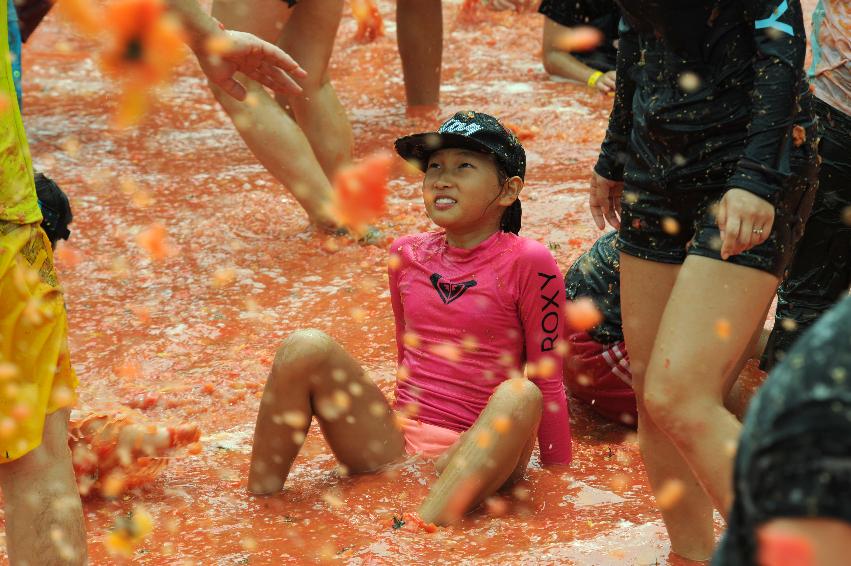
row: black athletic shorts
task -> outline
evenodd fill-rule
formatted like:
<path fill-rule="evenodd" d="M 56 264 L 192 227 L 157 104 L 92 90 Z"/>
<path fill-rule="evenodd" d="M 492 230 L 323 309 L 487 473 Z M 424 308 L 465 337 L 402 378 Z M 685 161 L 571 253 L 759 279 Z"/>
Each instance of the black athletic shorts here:
<path fill-rule="evenodd" d="M 715 215 L 716 206 L 727 190 L 727 181 L 737 167 L 735 162 L 713 164 L 701 173 L 666 184 L 653 181 L 651 175 L 637 167 L 633 158 L 626 168 L 621 223 L 617 246 L 622 252 L 642 259 L 673 264 L 682 264 L 689 253 L 720 260 L 721 238 Z M 807 128 L 806 140 L 801 146 L 793 148 L 790 158 L 791 174 L 785 179 L 770 236 L 765 242 L 727 260 L 731 263 L 754 268 L 771 273 L 780 278 L 789 264 L 810 212 L 817 187 L 816 134 L 814 124 Z"/>

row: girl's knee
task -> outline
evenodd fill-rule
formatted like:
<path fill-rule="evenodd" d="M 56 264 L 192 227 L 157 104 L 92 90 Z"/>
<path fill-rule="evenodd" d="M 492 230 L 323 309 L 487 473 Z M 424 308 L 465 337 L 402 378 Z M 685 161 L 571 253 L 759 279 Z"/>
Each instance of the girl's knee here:
<path fill-rule="evenodd" d="M 540 412 L 542 408 L 543 398 L 541 391 L 533 382 L 525 378 L 513 378 L 505 381 L 496 388 L 491 398 L 490 404 L 510 410 L 514 410 L 519 406 L 527 410 Z"/>
<path fill-rule="evenodd" d="M 273 376 L 286 375 L 297 375 L 320 367 L 331 357 L 335 343 L 331 337 L 321 331 L 313 329 L 295 331 L 286 337 L 276 353 L 272 369 Z"/>

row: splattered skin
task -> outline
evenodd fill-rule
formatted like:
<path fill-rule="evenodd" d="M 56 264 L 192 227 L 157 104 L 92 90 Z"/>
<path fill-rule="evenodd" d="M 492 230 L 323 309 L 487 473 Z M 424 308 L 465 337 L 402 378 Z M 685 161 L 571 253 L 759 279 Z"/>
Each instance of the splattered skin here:
<path fill-rule="evenodd" d="M 634 439 L 627 430 L 601 420 L 579 404 L 572 406 L 575 463 L 569 468 L 543 470 L 535 457 L 523 485 L 455 527 L 427 535 L 392 528 L 392 517 L 416 509 L 436 473 L 430 463 L 408 462 L 402 469 L 375 476 L 343 478 L 314 426 L 282 494 L 260 498 L 247 495 L 245 483 L 253 422 L 275 349 L 293 329 L 315 327 L 327 332 L 364 363 L 385 394 L 392 392 L 396 353 L 386 276 L 387 252 L 382 247 L 349 245 L 348 240 L 315 235 L 299 205 L 257 163 L 213 98 L 193 61 L 187 58 L 140 129 L 112 131 L 109 119 L 119 92 L 88 58 L 92 44 L 51 13 L 24 50 L 24 119 L 36 168 L 52 176 L 74 199 L 73 262 L 58 254 L 57 265 L 68 305 L 72 362 L 80 378 L 81 406 L 105 411 L 153 396 L 141 408 L 151 420 L 196 422 L 203 432 L 203 451 L 175 459 L 157 481 L 116 501 L 90 500 L 85 503 L 91 564 L 113 564 L 102 542 L 118 518 L 142 503 L 151 515 L 154 529 L 133 554 L 134 563 L 295 564 L 313 561 L 384 564 L 468 560 L 473 563 L 537 562 L 578 564 L 671 563 L 659 513 L 654 507 Z M 605 130 L 611 99 L 583 86 L 550 80 L 539 63 L 540 16 L 481 12 L 468 23 L 455 24 L 461 1 L 444 1 L 446 26 L 441 113 L 406 116 L 394 24 L 394 2 L 376 3 L 385 20 L 385 35 L 368 44 L 355 39 L 357 24 L 347 7 L 329 71 L 354 128 L 356 158 L 391 148 L 396 136 L 433 129 L 452 112 L 473 107 L 497 115 L 526 132 L 528 167 L 522 234 L 550 245 L 562 271 L 598 237 L 586 210 L 587 180 Z M 420 172 L 403 172 L 389 182 L 388 213 L 377 226 L 391 237 L 432 229 L 423 212 Z M 138 241 L 168 252 L 153 262 Z"/>

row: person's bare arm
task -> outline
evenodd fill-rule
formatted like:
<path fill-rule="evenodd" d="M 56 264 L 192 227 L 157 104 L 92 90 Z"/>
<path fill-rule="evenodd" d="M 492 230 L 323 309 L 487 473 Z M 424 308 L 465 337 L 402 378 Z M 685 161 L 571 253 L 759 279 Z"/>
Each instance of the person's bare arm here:
<path fill-rule="evenodd" d="M 245 87 L 234 78 L 235 73 L 239 72 L 271 89 L 284 94 L 299 94 L 302 88 L 294 80 L 306 77 L 306 72 L 287 54 L 277 47 L 247 33 L 220 29 L 218 22 L 200 8 L 196 0 L 167 0 L 167 5 L 180 19 L 187 33 L 187 43 L 195 54 L 207 78 L 237 100 L 243 100 L 246 95 Z"/>
<path fill-rule="evenodd" d="M 203 44 L 210 36 L 214 35 L 220 31 L 216 22 L 213 18 L 202 9 L 196 0 L 166 0 L 167 6 L 179 17 L 185 28 L 188 36 L 188 42 L 193 51 L 203 48 Z"/>
<path fill-rule="evenodd" d="M 587 84 L 590 78 L 599 71 L 581 62 L 569 52 L 559 48 L 559 38 L 569 29 L 545 17 L 543 29 L 543 62 L 545 69 L 549 74 L 563 77 Z M 592 87 L 604 92 L 614 92 L 616 75 L 613 70 L 600 75 Z"/>

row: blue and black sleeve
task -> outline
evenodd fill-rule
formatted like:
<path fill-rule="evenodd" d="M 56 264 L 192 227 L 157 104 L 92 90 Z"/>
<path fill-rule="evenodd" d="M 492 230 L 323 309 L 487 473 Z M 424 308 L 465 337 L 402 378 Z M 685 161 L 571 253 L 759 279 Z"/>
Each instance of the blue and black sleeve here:
<path fill-rule="evenodd" d="M 784 181 L 791 173 L 789 157 L 792 131 L 798 114 L 801 96 L 806 93 L 807 86 L 803 69 L 806 50 L 806 38 L 801 8 L 799 0 L 746 0 L 745 13 L 752 27 L 756 54 L 753 61 L 754 79 L 752 94 L 752 116 L 748 132 L 747 145 L 734 173 L 728 181 L 727 187 L 744 189 L 774 204 L 779 202 Z"/>

